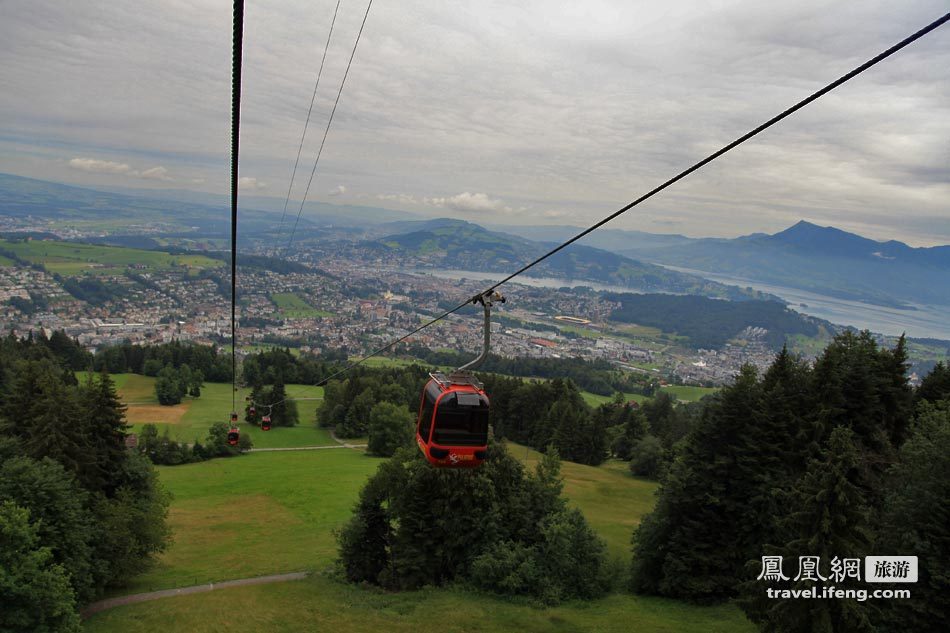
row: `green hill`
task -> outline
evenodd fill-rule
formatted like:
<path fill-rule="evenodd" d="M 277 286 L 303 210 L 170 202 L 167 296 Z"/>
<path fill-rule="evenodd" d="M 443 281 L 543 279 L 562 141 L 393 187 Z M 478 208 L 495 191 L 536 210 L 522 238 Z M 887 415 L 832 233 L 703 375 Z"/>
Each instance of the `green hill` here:
<path fill-rule="evenodd" d="M 492 272 L 510 272 L 550 250 L 555 244 L 536 242 L 499 232 L 489 231 L 478 225 L 462 221 L 442 219 L 423 223 L 401 223 L 407 230 L 417 225 L 419 229 L 388 236 L 376 242 L 365 243 L 367 247 L 388 254 L 413 257 L 422 265 L 432 265 L 440 268 Z M 661 292 L 691 294 L 738 299 L 747 299 L 761 294 L 645 263 L 601 249 L 574 244 L 533 268 L 529 275 L 565 278 L 579 284 L 588 281 L 624 286 L 647 292 Z"/>
<path fill-rule="evenodd" d="M 242 457 L 160 469 L 161 480 L 173 496 L 170 518 L 176 540 L 155 569 L 139 577 L 126 593 L 306 569 L 315 572 L 307 580 L 283 584 L 236 588 L 121 607 L 94 615 L 84 626 L 88 632 L 187 631 L 414 631 L 631 631 L 753 631 L 753 627 L 734 605 L 706 608 L 655 598 L 618 594 L 590 603 L 574 603 L 554 608 L 539 608 L 482 595 L 457 587 L 392 594 L 342 583 L 325 573 L 336 554 L 333 532 L 347 520 L 360 487 L 381 461 L 354 450 L 331 450 L 251 454 Z M 628 556 L 631 529 L 653 505 L 655 484 L 635 479 L 611 466 L 596 468 L 564 463 L 565 490 L 571 502 L 581 508 L 618 557 Z M 511 446 L 512 453 L 521 459 L 524 448 Z M 527 453 L 529 465 L 536 455 Z"/>

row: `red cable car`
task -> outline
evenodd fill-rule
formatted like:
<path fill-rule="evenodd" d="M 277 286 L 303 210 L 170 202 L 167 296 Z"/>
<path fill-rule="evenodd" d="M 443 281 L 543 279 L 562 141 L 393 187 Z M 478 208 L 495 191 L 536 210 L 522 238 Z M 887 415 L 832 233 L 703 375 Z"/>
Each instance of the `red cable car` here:
<path fill-rule="evenodd" d="M 254 405 L 251 405 L 249 408 L 249 414 L 252 416 L 256 415 L 256 409 Z"/>
<path fill-rule="evenodd" d="M 227 436 L 227 441 L 229 445 L 234 446 L 238 444 L 239 438 L 239 430 L 237 426 L 238 419 L 238 415 L 236 412 L 232 412 L 230 416 L 230 427 Z"/>
<path fill-rule="evenodd" d="M 264 431 L 269 431 L 271 427 L 271 419 L 269 415 L 263 415 L 261 422 L 261 429 Z"/>
<path fill-rule="evenodd" d="M 495 291 L 491 290 L 471 298 L 473 303 L 480 303 L 484 310 L 484 344 L 480 355 L 448 376 L 441 373 L 430 373 L 431 378 L 423 390 L 416 430 L 416 442 L 428 461 L 437 467 L 470 468 L 479 466 L 487 458 L 487 448 L 490 404 L 481 384 L 470 371 L 480 365 L 488 355 L 490 348 L 490 311 L 495 301 L 505 303 L 505 298 Z"/>
<path fill-rule="evenodd" d="M 489 419 L 489 400 L 482 388 L 481 383 L 470 374 L 456 373 L 449 377 L 439 373 L 433 373 L 423 392 L 417 424 L 416 442 L 428 461 L 437 467 L 463 468 L 479 466 L 486 459 Z"/>

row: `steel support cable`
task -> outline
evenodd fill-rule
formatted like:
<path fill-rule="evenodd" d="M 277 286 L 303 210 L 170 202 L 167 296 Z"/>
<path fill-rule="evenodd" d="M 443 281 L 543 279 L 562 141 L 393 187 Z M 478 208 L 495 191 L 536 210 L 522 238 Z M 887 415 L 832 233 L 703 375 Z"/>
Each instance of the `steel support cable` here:
<path fill-rule="evenodd" d="M 244 0 L 234 0 L 233 11 L 232 83 L 231 165 L 231 232 L 230 236 L 231 248 L 231 357 L 232 379 L 232 412 L 236 412 L 236 402 L 235 398 L 237 381 L 236 352 L 236 280 L 237 240 L 238 167 L 239 149 L 241 84 L 242 68 L 243 40 Z"/>
<path fill-rule="evenodd" d="M 478 301 L 479 297 L 488 295 L 504 284 L 616 218 L 636 206 L 770 127 L 917 40 L 950 21 L 950 13 L 948 13 L 844 75 L 803 99 L 784 111 L 691 166 L 545 254 L 532 261 L 493 285 L 405 335 L 350 364 L 319 383 L 324 385 L 330 380 L 350 370 L 371 358 L 383 353 L 403 341 L 470 304 Z"/>
<path fill-rule="evenodd" d="M 301 202 L 288 242 L 288 248 L 292 245 L 299 221 L 311 187 L 328 134 L 330 130 L 337 107 L 339 102 L 363 31 L 373 2 L 373 0 L 369 0 L 362 22 L 355 41 L 332 109 L 323 135 L 310 177 Z"/>
<path fill-rule="evenodd" d="M 307 132 L 312 111 L 325 63 L 341 0 L 337 0 L 319 69 L 316 79 L 302 134 L 300 141 L 284 206 L 275 243 L 275 247 L 279 244 L 283 229 L 283 226 L 302 150 Z"/>

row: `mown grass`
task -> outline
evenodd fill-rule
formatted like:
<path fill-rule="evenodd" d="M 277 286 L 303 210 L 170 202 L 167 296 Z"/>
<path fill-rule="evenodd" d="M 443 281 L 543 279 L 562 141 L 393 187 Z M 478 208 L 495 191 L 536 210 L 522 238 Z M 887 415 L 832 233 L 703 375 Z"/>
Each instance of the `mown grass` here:
<path fill-rule="evenodd" d="M 675 396 L 677 400 L 688 402 L 694 402 L 699 400 L 703 397 L 717 392 L 720 388 L 714 388 L 680 385 L 673 385 L 664 387 L 660 390 Z"/>
<path fill-rule="evenodd" d="M 448 633 L 500 631 L 538 632 L 669 633 L 752 633 L 755 629 L 734 606 L 700 607 L 665 599 L 618 594 L 590 602 L 575 602 L 552 608 L 536 608 L 460 589 L 435 589 L 398 593 L 387 593 L 347 585 L 318 575 L 304 580 L 279 584 L 242 587 L 139 604 L 99 613 L 85 624 L 88 633 L 174 631 L 202 633 L 215 631 L 297 633 L 324 631 L 339 633 L 382 631 L 397 633 Z"/>
<path fill-rule="evenodd" d="M 262 452 L 174 467 L 159 467 L 162 484 L 174 496 L 169 518 L 174 533 L 174 543 L 152 570 L 136 579 L 122 594 L 304 569 L 316 569 L 329 563 L 335 555 L 334 530 L 342 526 L 348 518 L 362 484 L 375 469 L 379 460 L 356 450 L 340 448 L 310 451 Z"/>
<path fill-rule="evenodd" d="M 597 468 L 563 460 L 561 470 L 564 481 L 564 492 L 572 504 L 579 508 L 594 528 L 605 540 L 611 555 L 627 561 L 630 556 L 630 541 L 633 530 L 639 524 L 641 517 L 650 512 L 655 502 L 654 494 L 659 485 L 655 482 L 633 477 L 626 468 L 620 469 L 611 462 Z M 512 455 L 521 461 L 530 469 L 534 468 L 540 457 L 540 453 L 521 445 L 509 442 L 508 449 Z"/>
<path fill-rule="evenodd" d="M 77 275 L 92 271 L 106 271 L 114 273 L 133 265 L 144 266 L 151 270 L 166 270 L 173 267 L 210 268 L 222 266 L 224 262 L 199 255 L 173 255 L 165 252 L 110 246 L 39 240 L 33 240 L 26 242 L 11 242 L 0 239 L 0 246 L 13 252 L 25 260 L 43 265 L 50 271 L 69 276 Z"/>
<path fill-rule="evenodd" d="M 275 293 L 270 295 L 270 299 L 277 307 L 285 317 L 292 318 L 305 318 L 333 316 L 332 313 L 314 308 L 297 295 L 293 293 Z"/>
<path fill-rule="evenodd" d="M 121 401 L 131 404 L 127 410 L 127 420 L 132 426 L 131 432 L 140 434 L 143 423 L 158 424 L 160 434 L 168 427 L 171 438 L 185 442 L 204 441 L 211 426 L 217 422 L 228 422 L 232 404 L 230 383 L 205 383 L 200 398 L 185 397 L 181 404 L 167 407 L 159 405 L 154 388 L 155 378 L 133 374 L 113 374 Z M 266 432 L 243 422 L 245 398 L 251 390 L 242 388 L 234 395 L 240 419 L 239 428 L 250 436 L 255 447 L 293 447 L 330 445 L 334 443 L 327 430 L 316 428 L 316 410 L 321 402 L 312 400 L 298 401 L 299 423 L 297 427 L 274 427 Z M 286 388 L 289 397 L 306 398 L 322 398 L 324 388 L 310 385 L 289 384 Z M 79 380 L 85 380 L 86 372 L 76 372 Z"/>
<path fill-rule="evenodd" d="M 739 632 L 755 630 L 735 606 L 699 607 L 657 598 L 615 594 L 597 601 L 569 603 L 555 608 L 541 608 L 453 587 L 400 593 L 388 593 L 335 581 L 323 573 L 337 554 L 333 532 L 347 521 L 359 489 L 381 460 L 347 449 L 301 452 L 261 453 L 185 466 L 159 468 L 161 479 L 174 496 L 170 517 L 176 540 L 155 569 L 140 577 L 122 592 L 126 593 L 306 569 L 316 572 L 305 581 L 235 588 L 116 608 L 93 616 L 84 626 L 91 633 L 122 631 L 371 631 L 542 631 Z M 597 468 L 564 462 L 565 493 L 608 543 L 612 555 L 628 551 L 631 529 L 652 506 L 655 484 L 630 477 L 613 463 Z M 508 448 L 531 468 L 540 455 L 510 443 Z"/>

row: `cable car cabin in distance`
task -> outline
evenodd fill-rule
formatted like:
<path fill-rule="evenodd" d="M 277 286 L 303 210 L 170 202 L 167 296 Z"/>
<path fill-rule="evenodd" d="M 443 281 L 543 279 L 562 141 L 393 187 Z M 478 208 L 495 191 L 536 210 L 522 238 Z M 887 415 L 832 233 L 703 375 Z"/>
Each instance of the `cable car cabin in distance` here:
<path fill-rule="evenodd" d="M 264 431 L 269 431 L 271 427 L 271 419 L 269 415 L 263 415 L 261 422 L 261 429 Z"/>
<path fill-rule="evenodd" d="M 487 454 L 487 445 L 490 404 L 480 382 L 469 373 L 456 373 L 448 377 L 440 373 L 433 373 L 422 394 L 417 425 L 416 441 L 428 461 L 437 467 L 470 468 L 480 466 Z"/>

